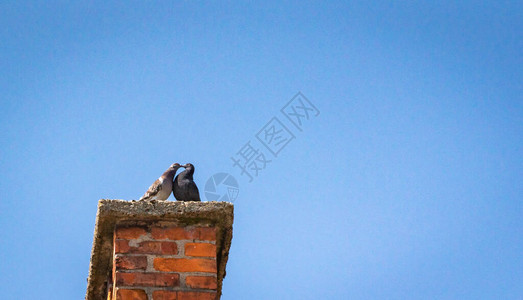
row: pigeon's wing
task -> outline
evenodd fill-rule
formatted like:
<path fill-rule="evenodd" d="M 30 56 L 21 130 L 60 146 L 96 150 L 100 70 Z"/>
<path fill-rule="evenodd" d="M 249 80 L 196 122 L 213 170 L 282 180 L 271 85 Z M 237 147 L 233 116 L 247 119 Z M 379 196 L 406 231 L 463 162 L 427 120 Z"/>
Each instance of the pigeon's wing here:
<path fill-rule="evenodd" d="M 188 188 L 189 198 L 192 201 L 200 201 L 199 191 L 194 181 L 191 181 L 189 184 Z"/>
<path fill-rule="evenodd" d="M 172 189 L 173 193 L 173 197 L 174 196 L 176 200 L 181 200 L 180 197 L 179 177 L 179 176 L 180 175 L 177 175 L 174 180 Z"/>
<path fill-rule="evenodd" d="M 141 200 L 146 200 L 155 196 L 161 191 L 162 187 L 162 181 L 159 180 L 161 179 L 157 179 L 149 188 L 145 193 L 140 199 Z"/>

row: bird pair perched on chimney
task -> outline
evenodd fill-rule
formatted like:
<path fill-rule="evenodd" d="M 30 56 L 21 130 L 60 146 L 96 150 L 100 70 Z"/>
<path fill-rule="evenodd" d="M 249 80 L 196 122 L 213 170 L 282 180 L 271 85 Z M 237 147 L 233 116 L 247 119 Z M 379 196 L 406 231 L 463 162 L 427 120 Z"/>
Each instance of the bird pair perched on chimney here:
<path fill-rule="evenodd" d="M 149 188 L 145 194 L 139 200 L 167 200 L 172 191 L 177 201 L 200 201 L 198 188 L 193 180 L 194 166 L 190 163 L 181 166 L 178 162 L 170 166 Z M 184 167 L 186 169 L 178 175 L 176 177 L 173 182 L 174 175 L 180 167 Z"/>

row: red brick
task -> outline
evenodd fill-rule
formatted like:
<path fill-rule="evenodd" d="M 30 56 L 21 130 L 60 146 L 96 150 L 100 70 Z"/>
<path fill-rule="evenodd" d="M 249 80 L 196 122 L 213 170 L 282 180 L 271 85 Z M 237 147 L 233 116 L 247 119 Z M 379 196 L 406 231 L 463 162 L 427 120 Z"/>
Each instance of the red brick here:
<path fill-rule="evenodd" d="M 154 291 L 153 294 L 153 300 L 177 300 L 177 292 L 175 291 Z"/>
<path fill-rule="evenodd" d="M 124 240 L 118 239 L 117 241 L 116 239 L 114 243 L 115 253 L 128 253 L 128 252 L 130 249 L 129 242 L 128 240 Z"/>
<path fill-rule="evenodd" d="M 178 251 L 177 250 L 177 246 L 175 242 L 144 241 L 140 243 L 137 247 L 131 247 L 128 253 L 138 253 L 155 254 L 176 255 Z"/>
<path fill-rule="evenodd" d="M 164 287 L 168 287 L 179 286 L 179 274 L 152 273 L 144 273 L 136 272 L 128 273 L 116 272 L 116 286 L 145 286 Z"/>
<path fill-rule="evenodd" d="M 116 299 L 119 300 L 148 300 L 148 298 L 144 290 L 138 289 L 118 289 Z"/>
<path fill-rule="evenodd" d="M 177 300 L 215 300 L 216 298 L 216 293 L 214 292 L 185 292 L 179 291 L 177 294 L 178 297 Z"/>
<path fill-rule="evenodd" d="M 160 254 L 161 252 L 161 246 L 160 242 L 150 241 L 145 241 L 140 243 L 139 243 L 137 247 L 132 247 L 130 251 L 132 252 L 130 253 L 141 253 Z"/>
<path fill-rule="evenodd" d="M 215 241 L 216 239 L 216 228 L 214 227 L 202 227 L 198 229 L 199 233 L 199 239 L 202 240 Z"/>
<path fill-rule="evenodd" d="M 116 234 L 116 239 L 129 239 L 127 240 L 133 239 L 137 239 L 146 234 L 146 230 L 142 227 L 118 227 L 115 232 Z"/>
<path fill-rule="evenodd" d="M 168 255 L 174 255 L 178 254 L 177 244 L 174 242 L 161 242 L 161 254 Z"/>
<path fill-rule="evenodd" d="M 195 288 L 208 289 L 217 289 L 217 278 L 214 276 L 187 276 L 186 279 L 186 285 L 192 288 L 197 289 Z"/>
<path fill-rule="evenodd" d="M 144 241 L 140 243 L 135 247 L 131 247 L 128 240 L 115 240 L 115 254 L 153 254 L 174 255 L 178 254 L 176 242 L 164 241 Z"/>
<path fill-rule="evenodd" d="M 151 234 L 154 239 L 160 239 L 181 240 L 188 239 L 190 240 L 199 238 L 199 231 L 194 228 L 172 227 L 153 227 L 151 230 Z"/>
<path fill-rule="evenodd" d="M 147 267 L 147 257 L 145 256 L 119 256 L 115 258 L 115 265 L 117 269 L 131 270 L 135 270 L 140 269 L 145 270 Z"/>
<path fill-rule="evenodd" d="M 185 246 L 185 254 L 186 256 L 207 257 L 216 257 L 216 245 L 212 244 L 204 243 L 186 243 Z"/>
<path fill-rule="evenodd" d="M 213 259 L 194 259 L 172 258 L 155 258 L 153 264 L 155 269 L 160 271 L 169 272 L 211 272 L 216 273 L 216 261 Z"/>

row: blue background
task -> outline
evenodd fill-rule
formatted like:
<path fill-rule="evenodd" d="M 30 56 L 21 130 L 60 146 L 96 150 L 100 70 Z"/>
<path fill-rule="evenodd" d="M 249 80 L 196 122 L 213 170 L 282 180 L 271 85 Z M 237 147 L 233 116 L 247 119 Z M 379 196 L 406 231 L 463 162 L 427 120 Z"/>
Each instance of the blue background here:
<path fill-rule="evenodd" d="M 221 299 L 523 299 L 523 97 L 523 6 L 521 1 L 446 1 L 262 2 L 258 3 L 142 1 L 117 2 L 5 1 L 0 4 L 0 170 L 0 288 L 3 299 L 82 299 L 85 293 L 97 202 L 99 198 L 138 199 L 155 179 L 173 162 L 192 162 L 196 167 L 195 179 L 202 190 L 208 177 L 217 172 L 231 173 L 240 183 L 240 194 L 235 203 L 234 236 Z M 289 126 L 297 137 L 251 182 L 232 165 L 231 157 L 267 123 L 300 90 L 322 113 L 304 124 L 303 133 Z"/>

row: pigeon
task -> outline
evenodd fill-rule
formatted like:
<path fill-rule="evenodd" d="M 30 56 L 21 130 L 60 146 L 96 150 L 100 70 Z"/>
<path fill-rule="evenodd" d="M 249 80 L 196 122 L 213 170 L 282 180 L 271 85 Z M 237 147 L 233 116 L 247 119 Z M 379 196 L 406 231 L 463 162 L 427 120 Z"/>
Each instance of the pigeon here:
<path fill-rule="evenodd" d="M 173 185 L 173 178 L 177 171 L 181 166 L 178 162 L 170 166 L 149 188 L 145 193 L 139 200 L 167 200 L 171 193 Z"/>
<path fill-rule="evenodd" d="M 200 198 L 198 189 L 194 181 L 193 182 L 194 167 L 192 164 L 188 163 L 182 166 L 186 169 L 178 175 L 176 177 L 174 181 L 173 188 L 173 193 L 175 198 L 179 201 L 201 201 Z"/>

